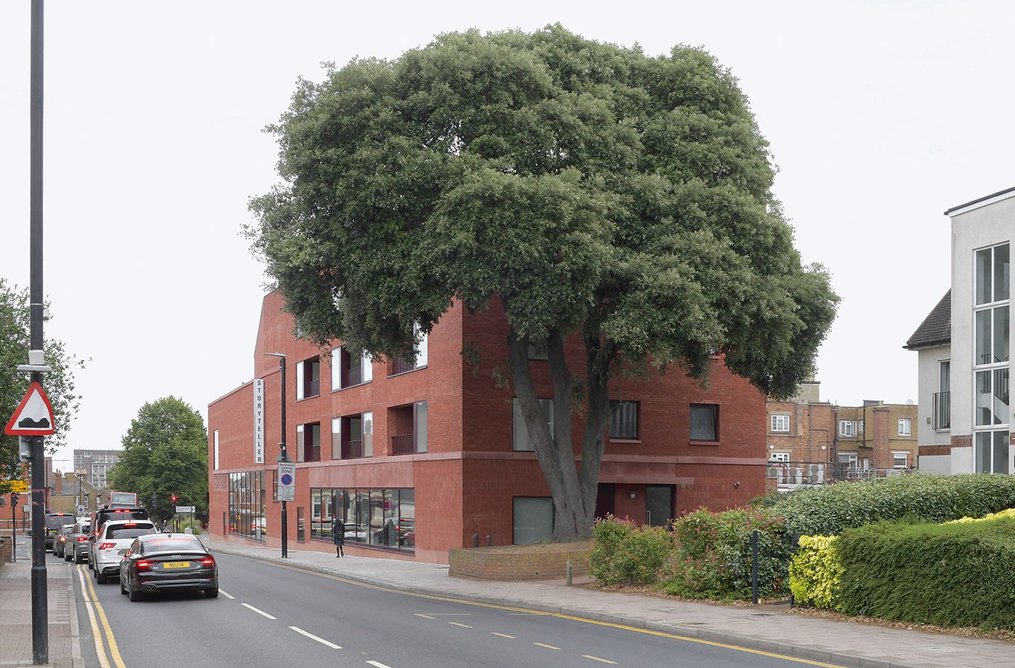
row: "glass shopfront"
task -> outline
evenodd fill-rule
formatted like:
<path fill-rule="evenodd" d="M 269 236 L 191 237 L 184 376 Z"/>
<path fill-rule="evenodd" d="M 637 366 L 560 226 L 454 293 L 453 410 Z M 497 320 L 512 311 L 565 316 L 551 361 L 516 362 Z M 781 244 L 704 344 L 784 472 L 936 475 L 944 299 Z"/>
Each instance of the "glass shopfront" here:
<path fill-rule="evenodd" d="M 332 524 L 336 515 L 342 519 L 345 526 L 345 540 L 347 544 L 361 544 L 399 551 L 414 551 L 415 541 L 415 502 L 414 489 L 371 489 L 311 488 L 311 538 L 332 541 Z"/>
<path fill-rule="evenodd" d="M 230 533 L 261 541 L 266 540 L 264 471 L 250 471 L 229 474 L 229 529 Z"/>

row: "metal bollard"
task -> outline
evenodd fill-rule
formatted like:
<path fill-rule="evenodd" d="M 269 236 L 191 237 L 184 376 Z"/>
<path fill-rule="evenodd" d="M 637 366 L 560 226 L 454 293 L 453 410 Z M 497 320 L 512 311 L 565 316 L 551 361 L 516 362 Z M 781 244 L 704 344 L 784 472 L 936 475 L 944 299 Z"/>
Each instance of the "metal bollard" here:
<path fill-rule="evenodd" d="M 573 565 L 572 560 L 568 559 L 566 563 L 566 583 L 568 586 L 572 586 L 573 570 Z"/>
<path fill-rule="evenodd" d="M 486 537 L 486 544 L 489 548 L 493 546 L 493 539 L 492 535 L 488 534 Z"/>

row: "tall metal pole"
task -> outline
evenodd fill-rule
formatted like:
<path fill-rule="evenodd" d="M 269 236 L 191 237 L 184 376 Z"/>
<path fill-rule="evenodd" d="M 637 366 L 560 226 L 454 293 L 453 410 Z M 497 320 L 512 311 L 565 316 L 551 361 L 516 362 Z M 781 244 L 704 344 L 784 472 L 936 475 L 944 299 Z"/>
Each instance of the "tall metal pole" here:
<path fill-rule="evenodd" d="M 29 363 L 42 364 L 44 299 L 43 284 L 43 106 L 44 0 L 32 0 L 31 13 L 30 150 L 30 346 Z M 44 438 L 40 436 L 29 437 L 31 447 L 32 551 L 31 589 L 32 596 L 33 664 L 38 665 L 48 664 L 48 586 L 45 559 L 45 489 Z M 31 372 L 31 381 L 42 383 L 42 373 L 36 370 Z"/>
<path fill-rule="evenodd" d="M 281 387 L 280 394 L 281 404 L 280 420 L 281 424 L 281 435 L 279 461 L 284 463 L 289 461 L 287 453 L 286 440 L 286 358 L 284 355 L 280 357 Z M 281 554 L 282 558 L 287 558 L 288 537 L 287 502 L 283 499 L 281 511 Z"/>

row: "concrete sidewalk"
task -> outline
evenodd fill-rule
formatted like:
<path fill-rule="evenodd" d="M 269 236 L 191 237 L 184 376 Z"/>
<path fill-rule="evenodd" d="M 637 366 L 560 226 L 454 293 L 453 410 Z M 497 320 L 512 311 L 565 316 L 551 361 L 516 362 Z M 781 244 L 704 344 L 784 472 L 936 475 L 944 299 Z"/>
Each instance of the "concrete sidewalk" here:
<path fill-rule="evenodd" d="M 358 556 L 335 558 L 333 553 L 291 549 L 286 560 L 281 559 L 280 550 L 243 539 L 200 536 L 214 551 L 254 558 L 408 592 L 498 604 L 564 614 L 777 653 L 844 666 L 897 668 L 904 667 L 1015 667 L 1015 643 L 968 638 L 821 619 L 790 613 L 785 606 L 734 607 L 672 600 L 651 596 L 599 591 L 561 582 L 487 582 L 448 577 L 447 566 Z M 0 667 L 32 665 L 31 588 L 31 561 L 20 557 L 17 563 L 6 563 L 0 571 Z M 83 668 L 73 587 L 68 569 L 47 568 L 49 607 L 49 665 L 62 668 Z"/>

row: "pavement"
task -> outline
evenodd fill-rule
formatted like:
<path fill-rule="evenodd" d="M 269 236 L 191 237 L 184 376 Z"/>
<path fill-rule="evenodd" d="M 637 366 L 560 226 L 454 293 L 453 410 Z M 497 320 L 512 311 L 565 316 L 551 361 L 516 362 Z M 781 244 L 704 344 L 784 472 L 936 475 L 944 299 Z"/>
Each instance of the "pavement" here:
<path fill-rule="evenodd" d="M 449 577 L 448 566 L 354 555 L 337 559 L 332 552 L 306 551 L 290 544 L 287 558 L 282 560 L 279 548 L 270 548 L 251 540 L 204 535 L 200 536 L 213 551 L 248 557 L 406 592 L 536 610 L 665 633 L 702 642 L 720 643 L 830 664 L 863 668 L 996 668 L 1015 667 L 1015 643 L 825 619 L 792 612 L 787 605 L 731 606 L 673 600 L 647 595 L 601 591 L 585 586 L 588 580 L 527 582 L 493 582 Z M 30 560 L 19 560 L 16 564 L 6 563 L 0 571 L 0 666 L 32 666 Z M 83 668 L 71 581 L 56 569 L 48 569 L 49 603 L 49 663 L 44 665 L 73 668 Z"/>

